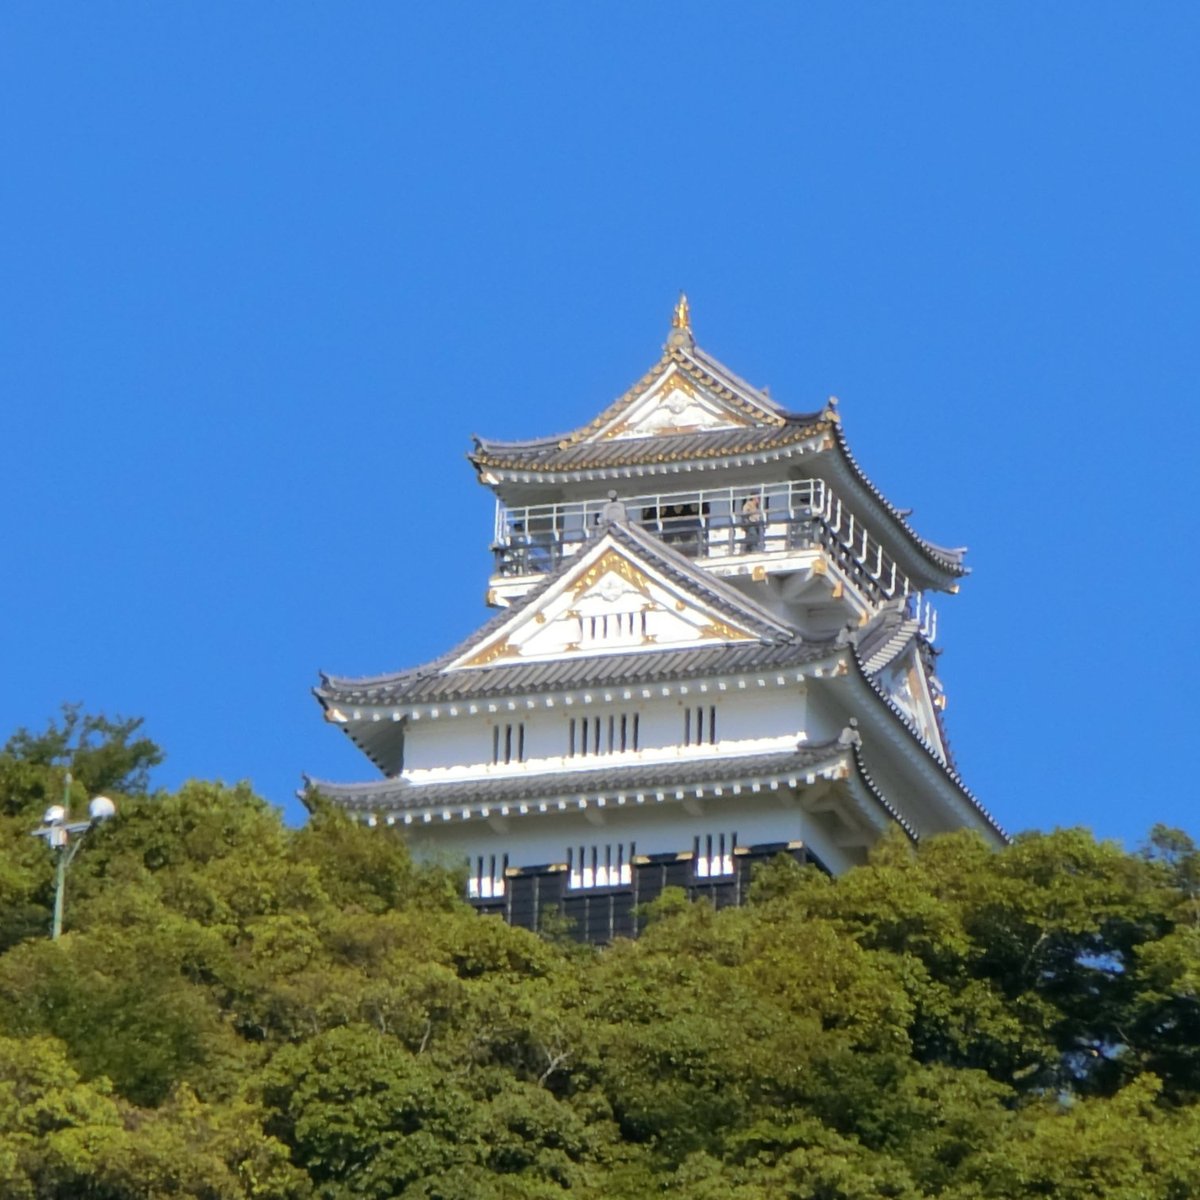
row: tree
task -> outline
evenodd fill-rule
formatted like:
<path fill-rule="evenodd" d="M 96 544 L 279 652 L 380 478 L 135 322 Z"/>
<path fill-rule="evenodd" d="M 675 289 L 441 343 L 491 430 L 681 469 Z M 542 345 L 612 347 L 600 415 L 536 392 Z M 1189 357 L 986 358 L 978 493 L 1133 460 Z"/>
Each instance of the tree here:
<path fill-rule="evenodd" d="M 35 734 L 22 727 L 10 737 L 2 752 L 4 758 L 33 767 L 67 769 L 89 797 L 109 791 L 130 795 L 144 794 L 147 789 L 150 769 L 164 760 L 162 749 L 148 737 L 137 735 L 145 721 L 141 718 L 109 718 L 101 714 L 89 714 L 78 703 L 62 705 L 60 721 L 51 720 L 44 731 Z"/>
<path fill-rule="evenodd" d="M 1144 853 L 1131 855 L 1078 829 L 1023 837 L 998 853 L 969 835 L 882 842 L 867 864 L 836 879 L 783 860 L 760 870 L 747 907 L 720 911 L 669 892 L 652 906 L 643 936 L 600 949 L 540 937 L 478 915 L 460 899 L 461 878 L 413 861 L 398 830 L 368 829 L 330 811 L 295 831 L 247 787 L 191 783 L 175 792 L 125 797 L 118 816 L 94 834 L 72 877 L 71 923 L 60 942 L 20 937 L 47 898 L 50 858 L 28 833 L 36 790 L 57 787 L 84 739 L 78 716 L 42 739 L 20 734 L 0 760 L 0 966 L 0 1194 L 21 1200 L 260 1199 L 544 1200 L 565 1195 L 629 1200 L 662 1193 L 688 1200 L 1027 1200 L 1039 1197 L 1181 1200 L 1200 1193 L 1193 1151 L 1200 1123 L 1200 855 L 1186 835 L 1156 828 Z M 91 724 L 94 750 L 110 735 L 129 752 L 92 775 L 136 784 L 136 726 Z"/>

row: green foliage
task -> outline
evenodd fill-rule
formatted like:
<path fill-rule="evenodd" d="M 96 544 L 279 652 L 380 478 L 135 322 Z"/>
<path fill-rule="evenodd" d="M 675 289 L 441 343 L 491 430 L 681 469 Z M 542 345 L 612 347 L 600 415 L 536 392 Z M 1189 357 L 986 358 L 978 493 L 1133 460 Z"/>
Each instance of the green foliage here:
<path fill-rule="evenodd" d="M 1158 828 L 1136 856 L 1075 829 L 1024 837 L 998 854 L 964 833 L 912 846 L 886 839 L 868 864 L 835 881 L 783 859 L 758 873 L 747 908 L 718 912 L 670 893 L 649 908 L 644 936 L 600 951 L 510 928 L 463 905 L 454 873 L 414 864 L 396 831 L 364 828 L 329 810 L 295 831 L 247 788 L 192 782 L 173 794 L 145 795 L 143 770 L 158 760 L 131 722 L 109 722 L 68 709 L 46 735 L 17 734 L 0 758 L 0 1195 L 18 1200 L 122 1200 L 145 1197 L 460 1200 L 673 1196 L 689 1200 L 1022 1200 L 1035 1197 L 1179 1200 L 1200 1194 L 1200 857 L 1186 835 Z M 50 854 L 28 834 L 46 800 L 58 798 L 68 766 L 91 788 L 124 788 L 117 818 L 92 833 L 71 870 L 66 935 L 56 944 L 46 939 Z"/>
<path fill-rule="evenodd" d="M 112 791 L 128 795 L 145 793 L 150 769 L 163 761 L 163 752 L 151 739 L 137 735 L 144 722 L 142 718 L 110 719 L 102 715 L 84 713 L 80 704 L 64 704 L 60 722 L 52 720 L 43 732 L 35 734 L 23 728 L 12 735 L 1 752 L 5 765 L 14 768 L 12 782 L 23 778 L 15 768 L 20 765 L 25 768 L 24 778 L 32 784 L 38 768 L 61 768 L 70 771 L 87 797 Z M 22 796 L 19 783 L 15 798 Z M 35 783 L 30 790 L 38 791 Z M 14 799 L 11 791 L 7 799 Z"/>

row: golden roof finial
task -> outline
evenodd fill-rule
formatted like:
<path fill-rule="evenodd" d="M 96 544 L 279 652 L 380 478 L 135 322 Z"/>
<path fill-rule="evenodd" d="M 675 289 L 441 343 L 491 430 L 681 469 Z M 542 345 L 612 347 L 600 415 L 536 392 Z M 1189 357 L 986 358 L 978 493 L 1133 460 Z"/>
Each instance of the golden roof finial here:
<path fill-rule="evenodd" d="M 672 328 L 683 330 L 690 330 L 690 310 L 688 301 L 685 293 L 681 291 L 673 313 Z"/>

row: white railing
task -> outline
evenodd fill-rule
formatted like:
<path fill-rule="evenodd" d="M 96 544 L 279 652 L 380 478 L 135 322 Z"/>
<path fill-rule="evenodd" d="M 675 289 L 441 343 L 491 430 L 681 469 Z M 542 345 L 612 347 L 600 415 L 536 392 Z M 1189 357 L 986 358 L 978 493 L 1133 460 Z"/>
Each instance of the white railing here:
<path fill-rule="evenodd" d="M 936 611 L 866 527 L 823 480 L 800 480 L 746 487 L 726 487 L 694 491 L 652 493 L 620 498 L 631 522 L 651 532 L 688 557 L 711 561 L 742 555 L 773 555 L 822 546 L 861 589 L 877 601 L 905 597 L 909 615 L 919 622 L 923 635 L 931 642 L 936 634 Z M 607 500 L 602 498 L 553 504 L 508 507 L 497 501 L 494 545 L 497 573 L 503 576 L 539 575 L 555 569 L 563 559 L 578 553 L 600 527 Z"/>

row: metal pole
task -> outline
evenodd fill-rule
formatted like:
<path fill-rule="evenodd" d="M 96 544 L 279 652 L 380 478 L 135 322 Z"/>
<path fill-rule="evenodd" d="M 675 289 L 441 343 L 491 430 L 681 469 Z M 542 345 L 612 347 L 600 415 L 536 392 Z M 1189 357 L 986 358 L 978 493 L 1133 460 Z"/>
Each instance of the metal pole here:
<path fill-rule="evenodd" d="M 60 937 L 62 929 L 65 881 L 67 865 L 66 856 L 67 845 L 65 832 L 61 832 L 64 841 L 57 845 L 50 839 L 56 856 L 55 897 L 51 932 L 52 940 L 56 940 Z M 73 778 L 69 770 L 64 778 L 63 800 L 64 822 L 70 811 L 70 791 Z"/>
<path fill-rule="evenodd" d="M 55 894 L 52 927 L 52 941 L 60 938 L 62 930 L 63 918 L 64 894 L 69 851 L 66 843 L 56 848 L 56 871 Z"/>

